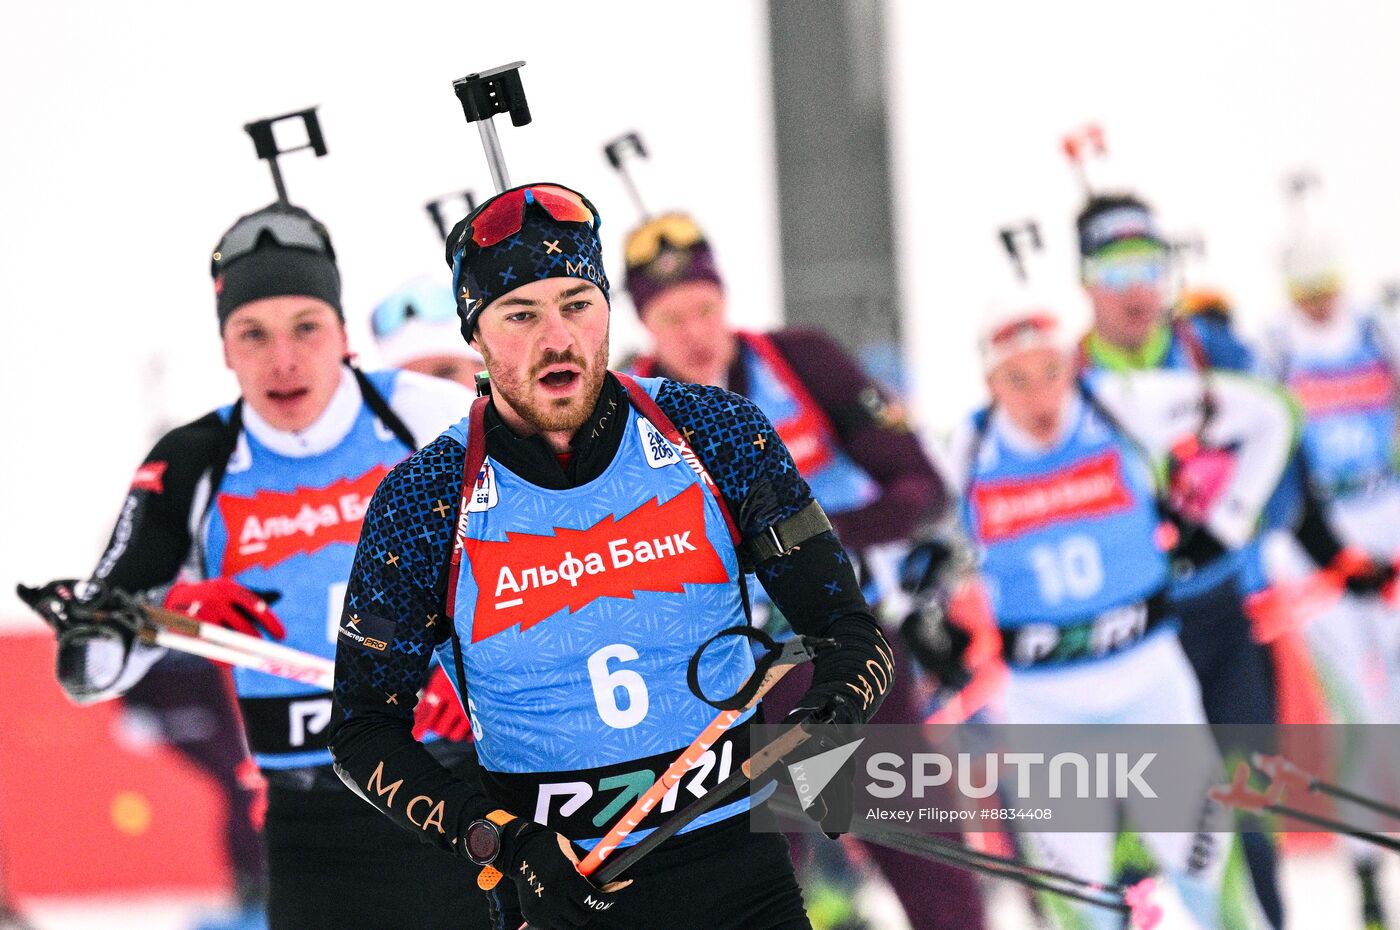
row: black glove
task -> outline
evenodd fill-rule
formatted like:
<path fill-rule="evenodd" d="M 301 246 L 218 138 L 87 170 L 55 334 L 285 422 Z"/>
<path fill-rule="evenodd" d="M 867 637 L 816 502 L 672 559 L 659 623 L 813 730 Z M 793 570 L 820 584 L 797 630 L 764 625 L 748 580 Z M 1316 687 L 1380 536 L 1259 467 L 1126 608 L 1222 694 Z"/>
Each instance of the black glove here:
<path fill-rule="evenodd" d="M 942 604 L 937 601 L 932 601 L 913 611 L 902 621 L 899 631 L 914 657 L 925 670 L 935 677 L 941 686 L 954 689 L 961 688 L 970 677 L 963 658 L 971 642 L 971 635 L 959 625 L 950 622 Z"/>
<path fill-rule="evenodd" d="M 915 597 L 934 596 L 944 585 L 944 576 L 959 552 L 958 548 L 947 539 L 935 538 L 913 544 L 901 562 L 899 569 L 899 582 L 902 590 Z"/>
<path fill-rule="evenodd" d="M 841 694 L 820 695 L 809 692 L 785 720 L 785 724 L 806 723 L 814 728 L 810 737 L 799 747 L 786 755 L 772 770 L 777 778 L 794 789 L 808 817 L 817 823 L 828 838 L 834 839 L 849 831 L 853 813 L 854 776 L 852 770 L 856 757 L 852 752 L 833 776 L 824 766 L 808 768 L 807 763 L 815 757 L 847 746 L 857 738 L 863 717 L 855 702 Z M 812 792 L 809 780 L 813 778 L 826 780 Z"/>
<path fill-rule="evenodd" d="M 580 857 L 573 846 L 565 837 L 537 823 L 522 821 L 519 826 L 504 833 L 498 862 L 503 872 L 515 882 L 522 914 L 532 930 L 570 930 L 587 926 L 594 917 L 612 908 L 617 893 L 630 884 L 630 880 L 611 883 L 600 890 L 576 870 Z"/>
<path fill-rule="evenodd" d="M 115 684 L 138 633 L 143 616 L 140 601 L 122 591 L 99 582 L 60 578 L 37 589 L 18 584 L 17 595 L 56 631 L 58 643 L 56 677 L 70 695 L 78 702 L 98 695 Z"/>
<path fill-rule="evenodd" d="M 1173 572 L 1179 576 L 1186 576 L 1209 564 L 1227 552 L 1226 548 L 1205 526 L 1191 522 L 1175 513 L 1167 513 L 1168 520 L 1174 528 L 1177 538 L 1171 552 Z"/>

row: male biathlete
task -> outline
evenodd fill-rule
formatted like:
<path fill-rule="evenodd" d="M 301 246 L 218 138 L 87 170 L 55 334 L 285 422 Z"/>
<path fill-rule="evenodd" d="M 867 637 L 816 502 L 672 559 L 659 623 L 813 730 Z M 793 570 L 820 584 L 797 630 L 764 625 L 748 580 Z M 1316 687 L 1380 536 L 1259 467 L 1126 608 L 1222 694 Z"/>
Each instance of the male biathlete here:
<path fill-rule="evenodd" d="M 164 435 L 138 468 L 109 544 L 89 580 L 57 580 L 29 597 L 59 637 L 57 679 L 71 698 L 82 704 L 114 697 L 137 685 L 145 671 L 166 651 L 137 642 L 138 597 L 242 633 L 267 636 L 319 657 L 332 656 L 343 593 L 363 515 L 375 487 L 392 466 L 454 419 L 471 394 L 455 385 L 407 372 L 363 373 L 349 365 L 338 269 L 329 235 L 323 225 L 302 209 L 280 201 L 238 220 L 221 238 L 211 265 L 224 360 L 239 383 L 241 399 Z M 240 667 L 233 672 L 248 745 L 269 786 L 263 838 L 269 879 L 268 922 L 274 930 L 344 927 L 483 926 L 487 911 L 462 864 L 394 831 L 336 778 L 327 742 L 336 715 L 329 692 Z M 432 703 L 432 712 L 446 728 L 456 697 Z M 462 750 L 438 740 L 435 749 L 452 765 Z"/>
<path fill-rule="evenodd" d="M 579 193 L 554 184 L 530 184 L 493 196 L 457 226 L 447 242 L 463 333 L 485 359 L 491 390 L 463 420 L 385 477 L 366 516 L 342 620 L 335 694 L 345 713 L 331 742 L 339 771 L 369 801 L 416 837 L 509 877 L 489 892 L 509 930 L 523 917 L 539 930 L 578 927 L 808 928 L 783 836 L 749 830 L 747 797 L 725 800 L 637 863 L 624 886 L 596 887 L 575 869 L 576 861 L 715 716 L 687 682 L 687 664 L 702 644 L 745 622 L 741 562 L 755 564 L 768 593 L 798 631 L 834 639 L 839 647 L 821 654 L 795 717 L 859 725 L 877 710 L 893 673 L 893 661 L 843 550 L 771 422 L 753 403 L 722 389 L 608 372 L 609 290 L 602 264 L 597 210 Z M 412 709 L 434 653 L 453 667 L 471 717 L 481 768 L 479 780 L 445 770 L 412 735 Z M 746 715 L 712 748 L 713 758 L 681 782 L 678 798 L 652 809 L 634 840 L 737 769 L 748 753 Z M 712 696 L 734 691 L 756 667 L 748 639 L 723 635 L 710 644 L 696 670 L 699 689 Z"/>
<path fill-rule="evenodd" d="M 1091 196 L 1076 219 L 1082 283 L 1093 310 L 1093 326 L 1080 342 L 1079 359 L 1082 368 L 1120 372 L 1159 369 L 1191 371 L 1210 383 L 1216 371 L 1255 373 L 1256 363 L 1251 352 L 1233 333 L 1226 320 L 1210 313 L 1171 317 L 1168 306 L 1169 255 L 1150 206 L 1132 194 Z M 1213 724 L 1271 724 L 1276 722 L 1275 681 L 1268 651 L 1251 638 L 1251 624 L 1244 611 L 1244 597 L 1259 584 L 1258 553 L 1252 542 L 1238 549 L 1186 552 L 1176 558 L 1169 595 L 1181 620 L 1180 642 L 1198 677 L 1207 718 Z M 1283 907 L 1277 884 L 1276 854 L 1271 840 L 1264 832 L 1247 831 L 1240 838 L 1256 895 L 1273 927 L 1283 926 Z M 1178 451 L 1176 467 L 1208 493 L 1228 469 L 1228 451 L 1188 442 L 1197 447 L 1190 455 Z M 1291 474 L 1284 477 L 1284 490 L 1270 507 L 1270 522 L 1294 483 Z M 1295 523 L 1294 517 L 1279 517 L 1278 522 Z"/>
<path fill-rule="evenodd" d="M 1289 405 L 1260 381 L 1219 374 L 1208 390 L 1193 371 L 1096 372 L 1079 378 L 1055 316 L 1044 309 L 1011 307 L 988 324 L 980 346 L 992 404 L 973 415 L 954 436 L 947 462 L 962 495 L 961 512 L 1001 635 L 1003 655 L 1010 672 L 1003 702 L 1007 722 L 1018 724 L 1204 724 L 1199 687 L 1177 639 L 1177 609 L 1169 597 L 1173 556 L 1236 548 L 1248 541 L 1291 453 L 1292 433 Z M 1143 838 L 1201 926 L 1219 927 L 1219 885 L 1228 845 L 1221 809 L 1209 809 L 1193 833 L 1147 833 Z M 1208 505 L 1186 514 L 1175 508 L 1161 479 L 1171 448 L 1195 435 L 1236 449 L 1236 468 Z M 1110 834 L 1029 833 L 1029 846 L 1061 869 L 1096 880 L 1110 879 Z M 1120 920 L 1106 911 L 1090 909 L 1079 913 L 1083 920 Z M 1220 770 L 1200 773 L 1203 794 Z"/>
<path fill-rule="evenodd" d="M 1328 548 L 1311 547 L 1306 554 L 1319 565 L 1350 565 L 1347 592 L 1339 604 L 1305 628 L 1306 637 L 1334 723 L 1391 724 L 1400 719 L 1400 610 L 1382 594 L 1395 582 L 1394 560 L 1400 551 L 1400 453 L 1397 443 L 1397 404 L 1400 400 L 1400 331 L 1392 315 L 1358 306 L 1346 298 L 1340 258 L 1331 240 L 1312 230 L 1293 237 L 1284 250 L 1284 273 L 1292 306 L 1268 331 L 1260 354 L 1264 371 L 1289 389 L 1304 413 L 1302 445 L 1309 491 L 1327 525 L 1339 541 Z M 1360 886 L 1367 930 L 1383 930 L 1386 924 L 1375 874 L 1380 860 L 1374 845 L 1349 841 Z M 1339 746 L 1358 782 L 1377 794 L 1392 790 L 1376 754 Z M 1286 545 L 1270 549 L 1288 569 L 1309 568 L 1301 550 L 1275 534 Z"/>

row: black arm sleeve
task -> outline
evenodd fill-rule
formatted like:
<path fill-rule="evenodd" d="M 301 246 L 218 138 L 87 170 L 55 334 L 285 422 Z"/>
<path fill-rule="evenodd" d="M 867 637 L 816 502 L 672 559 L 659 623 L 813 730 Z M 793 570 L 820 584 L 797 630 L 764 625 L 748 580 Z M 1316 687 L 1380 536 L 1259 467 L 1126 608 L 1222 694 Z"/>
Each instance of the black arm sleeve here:
<path fill-rule="evenodd" d="M 162 589 L 173 582 L 190 556 L 192 544 L 190 524 L 197 488 L 228 448 L 228 428 L 216 413 L 212 413 L 163 436 L 136 471 L 107 546 L 91 578 L 131 594 L 149 594 L 159 599 Z M 55 677 L 70 699 L 82 705 L 117 697 L 135 685 L 164 651 L 136 644 L 129 636 L 60 635 Z"/>
<path fill-rule="evenodd" d="M 833 533 L 829 531 L 804 542 L 789 554 L 773 557 L 758 565 L 757 578 L 789 623 L 798 633 L 830 637 L 842 646 L 815 660 L 812 685 L 800 706 L 813 710 L 837 694 L 845 699 L 862 723 L 874 714 L 893 680 L 893 656 L 860 590 L 850 559 Z M 730 505 L 742 539 L 749 540 L 763 533 L 768 527 L 797 513 L 811 501 L 811 492 L 765 414 L 749 400 L 717 388 L 666 381 L 658 393 L 657 402 L 681 431 L 690 430 L 690 440 Z"/>
<path fill-rule="evenodd" d="M 454 853 L 467 826 L 495 808 L 479 784 L 449 773 L 412 734 L 417 694 L 427 680 L 432 650 L 450 636 L 449 622 L 443 612 L 446 572 L 458 509 L 465 448 L 445 435 L 393 469 L 376 490 L 363 522 L 342 616 L 336 658 L 335 697 L 344 717 L 331 737 L 331 749 L 340 778 L 386 815 L 427 842 Z"/>
<path fill-rule="evenodd" d="M 190 529 L 191 513 L 198 484 L 216 466 L 218 457 L 226 446 L 226 423 L 215 412 L 171 431 L 159 440 L 137 471 L 108 544 L 92 577 L 132 593 L 164 587 L 173 581 L 188 558 L 192 542 Z"/>

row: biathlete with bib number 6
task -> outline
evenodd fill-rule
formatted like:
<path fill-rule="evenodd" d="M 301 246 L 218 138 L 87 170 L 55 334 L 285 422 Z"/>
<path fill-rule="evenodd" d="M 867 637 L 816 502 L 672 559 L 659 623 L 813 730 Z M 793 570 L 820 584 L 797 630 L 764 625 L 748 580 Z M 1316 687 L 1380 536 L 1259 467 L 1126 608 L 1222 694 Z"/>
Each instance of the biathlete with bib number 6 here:
<path fill-rule="evenodd" d="M 840 647 L 819 655 L 804 705 L 818 720 L 860 725 L 877 710 L 894 672 L 890 651 L 860 591 L 849 561 L 770 420 L 751 401 L 717 388 L 620 375 L 607 370 L 610 309 L 595 207 L 577 192 L 554 184 L 532 184 L 498 193 L 456 226 L 447 244 L 463 334 L 484 357 L 491 387 L 466 418 L 385 477 L 366 515 L 342 622 L 375 637 L 381 648 L 343 637 L 337 656 L 336 697 L 345 714 L 331 742 L 338 769 L 372 804 L 422 840 L 509 877 L 489 890 L 503 927 L 515 930 L 522 916 L 537 930 L 658 927 L 793 930 L 810 927 L 782 835 L 750 831 L 746 795 L 722 802 L 633 866 L 626 885 L 593 886 L 574 866 L 715 715 L 687 681 L 687 663 L 703 643 L 747 621 L 741 583 L 746 565 L 759 565 L 767 592 L 799 631 L 833 639 Z M 470 712 L 482 770 L 477 781 L 444 770 L 412 736 L 412 709 L 433 652 L 458 669 L 458 686 Z M 628 838 L 634 842 L 730 775 L 747 756 L 747 712 Z M 705 693 L 732 693 L 756 668 L 749 643 L 732 637 L 712 644 L 698 668 Z"/>

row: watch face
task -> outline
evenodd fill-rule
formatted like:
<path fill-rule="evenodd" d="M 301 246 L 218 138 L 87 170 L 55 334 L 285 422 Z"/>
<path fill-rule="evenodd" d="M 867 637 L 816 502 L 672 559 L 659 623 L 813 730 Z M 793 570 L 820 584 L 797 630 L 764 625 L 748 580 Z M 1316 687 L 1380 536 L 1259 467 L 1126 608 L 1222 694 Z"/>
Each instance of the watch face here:
<path fill-rule="evenodd" d="M 483 865 L 492 863 L 500 848 L 500 837 L 498 828 L 489 821 L 479 820 L 472 823 L 466 831 L 466 853 L 473 862 Z"/>

